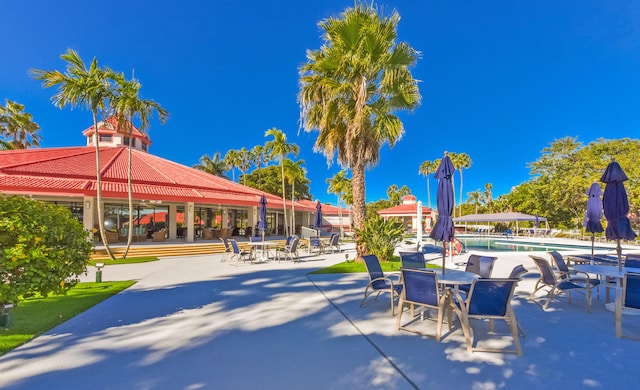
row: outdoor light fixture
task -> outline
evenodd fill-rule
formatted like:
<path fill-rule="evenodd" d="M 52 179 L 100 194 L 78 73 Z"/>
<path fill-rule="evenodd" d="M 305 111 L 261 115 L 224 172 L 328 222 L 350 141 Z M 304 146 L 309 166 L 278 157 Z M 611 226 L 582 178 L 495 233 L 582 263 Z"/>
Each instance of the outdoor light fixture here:
<path fill-rule="evenodd" d="M 90 209 L 90 205 L 91 205 L 90 201 L 86 201 L 85 203 L 85 207 L 86 209 Z"/>
<path fill-rule="evenodd" d="M 96 283 L 98 283 L 102 282 L 102 268 L 104 268 L 105 264 L 106 263 L 96 263 L 95 266 L 97 270 L 96 273 Z"/>
<path fill-rule="evenodd" d="M 189 212 L 193 212 L 193 205 L 190 205 L 189 208 Z"/>

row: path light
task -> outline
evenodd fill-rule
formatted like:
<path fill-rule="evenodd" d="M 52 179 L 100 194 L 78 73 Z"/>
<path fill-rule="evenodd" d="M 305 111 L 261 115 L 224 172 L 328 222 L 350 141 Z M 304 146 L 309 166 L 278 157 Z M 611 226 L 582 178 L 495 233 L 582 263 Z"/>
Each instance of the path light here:
<path fill-rule="evenodd" d="M 96 263 L 95 266 L 97 270 L 96 271 L 96 283 L 98 283 L 102 282 L 102 269 L 104 268 L 105 264 L 106 263 Z"/>

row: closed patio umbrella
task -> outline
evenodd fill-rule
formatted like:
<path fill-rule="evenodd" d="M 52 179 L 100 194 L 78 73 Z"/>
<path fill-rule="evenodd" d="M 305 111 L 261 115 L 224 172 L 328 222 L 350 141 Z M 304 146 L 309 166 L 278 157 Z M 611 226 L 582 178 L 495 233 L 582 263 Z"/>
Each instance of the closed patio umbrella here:
<path fill-rule="evenodd" d="M 268 227 L 266 219 L 267 219 L 267 203 L 266 196 L 262 195 L 259 202 L 260 206 L 259 213 L 259 217 L 258 228 L 261 232 L 262 241 L 264 241 L 265 231 Z"/>
<path fill-rule="evenodd" d="M 602 191 L 598 182 L 592 183 L 587 192 L 588 198 L 586 208 L 584 225 L 586 232 L 591 233 L 591 258 L 593 264 L 595 233 L 599 233 L 605 231 L 601 223 L 602 211 L 602 203 L 601 199 Z"/>
<path fill-rule="evenodd" d="M 452 241 L 455 235 L 455 230 L 452 217 L 452 213 L 454 206 L 454 200 L 453 187 L 451 179 L 455 171 L 453 164 L 446 151 L 440 164 L 435 173 L 435 178 L 438 179 L 437 200 L 437 205 L 438 217 L 435 225 L 430 233 L 430 237 L 435 240 L 443 242 L 442 261 L 442 272 L 445 273 L 446 243 Z"/>
<path fill-rule="evenodd" d="M 624 185 L 624 181 L 628 180 L 628 178 L 618 163 L 614 159 L 607 167 L 600 181 L 606 184 L 603 197 L 603 208 L 605 217 L 607 220 L 607 226 L 605 232 L 606 239 L 617 240 L 617 245 L 616 249 L 618 257 L 618 265 L 620 272 L 622 267 L 622 253 L 620 241 L 623 239 L 628 240 L 635 240 L 636 234 L 631 227 L 628 217 L 629 209 L 628 197 Z"/>
<path fill-rule="evenodd" d="M 320 229 L 322 226 L 322 208 L 321 204 L 318 200 L 316 203 L 316 211 L 313 225 L 314 229 Z"/>

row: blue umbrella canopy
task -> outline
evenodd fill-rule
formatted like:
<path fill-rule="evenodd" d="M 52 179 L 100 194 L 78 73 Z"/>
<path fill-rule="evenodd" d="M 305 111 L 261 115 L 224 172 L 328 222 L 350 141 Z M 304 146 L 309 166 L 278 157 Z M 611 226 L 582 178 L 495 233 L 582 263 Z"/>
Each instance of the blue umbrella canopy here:
<path fill-rule="evenodd" d="M 612 161 L 607 167 L 600 181 L 606 184 L 603 197 L 603 208 L 605 217 L 607 220 L 607 226 L 605 232 L 606 239 L 617 240 L 618 265 L 620 270 L 622 266 L 622 251 L 620 243 L 621 239 L 631 240 L 635 238 L 636 234 L 631 227 L 628 217 L 629 209 L 628 197 L 623 182 L 629 179 L 616 161 Z"/>
<path fill-rule="evenodd" d="M 602 191 L 598 183 L 593 182 L 587 192 L 588 198 L 586 208 L 584 226 L 586 231 L 592 233 L 599 233 L 604 231 L 601 221 L 602 213 L 602 203 L 601 199 Z"/>
<path fill-rule="evenodd" d="M 435 225 L 429 235 L 431 238 L 437 241 L 448 242 L 453 241 L 455 234 L 454 221 L 453 223 L 452 214 L 454 206 L 454 198 L 452 181 L 451 180 L 455 170 L 450 158 L 446 151 L 440 164 L 435 173 L 435 177 L 438 179 L 437 200 L 437 205 L 438 217 Z M 443 247 L 443 256 L 442 263 L 443 273 L 445 270 L 445 264 L 446 252 Z"/>
<path fill-rule="evenodd" d="M 314 229 L 320 229 L 322 226 L 322 208 L 321 204 L 318 200 L 316 203 L 316 211 L 313 225 Z"/>
<path fill-rule="evenodd" d="M 264 232 L 268 227 L 266 219 L 267 219 L 267 203 L 266 196 L 262 194 L 259 204 L 260 204 L 259 215 L 258 229 L 262 231 L 264 234 Z"/>

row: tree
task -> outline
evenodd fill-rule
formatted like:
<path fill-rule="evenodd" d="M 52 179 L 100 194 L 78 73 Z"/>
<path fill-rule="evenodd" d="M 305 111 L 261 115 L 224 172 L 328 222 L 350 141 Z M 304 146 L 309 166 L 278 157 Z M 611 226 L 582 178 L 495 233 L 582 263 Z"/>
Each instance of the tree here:
<path fill-rule="evenodd" d="M 133 120 L 138 118 L 139 122 L 138 131 L 144 134 L 149 125 L 149 121 L 154 112 L 155 112 L 163 125 L 169 114 L 169 113 L 157 103 L 151 100 L 142 99 L 139 94 L 141 84 L 135 78 L 127 81 L 123 73 L 109 72 L 109 78 L 115 83 L 114 94 L 109 98 L 111 108 L 115 109 L 117 118 L 119 131 L 124 131 L 129 140 L 128 147 L 127 181 L 128 195 L 129 219 L 129 225 L 127 242 L 123 258 L 127 257 L 131 244 L 133 236 L 133 199 L 132 170 Z"/>
<path fill-rule="evenodd" d="M 235 168 L 239 166 L 240 162 L 239 152 L 235 150 L 230 150 L 225 154 L 224 158 L 224 162 L 228 168 L 232 170 L 232 181 L 236 182 L 235 181 Z"/>
<path fill-rule="evenodd" d="M 289 159 L 286 159 L 284 164 L 285 170 L 285 176 L 287 180 L 291 183 L 291 201 L 292 199 L 291 210 L 292 230 L 294 235 L 296 233 L 295 229 L 296 225 L 295 213 L 294 200 L 296 200 L 295 195 L 295 186 L 297 182 L 302 181 L 306 178 L 306 170 L 301 166 L 305 164 L 304 160 L 299 160 L 295 162 Z"/>
<path fill-rule="evenodd" d="M 479 189 L 472 192 L 468 192 L 467 194 L 468 198 L 468 202 L 474 205 L 475 205 L 475 214 L 479 213 L 478 212 L 478 207 L 481 203 L 482 199 L 482 193 Z"/>
<path fill-rule="evenodd" d="M 101 170 L 98 128 L 98 114 L 104 110 L 107 100 L 112 96 L 112 89 L 107 71 L 99 67 L 97 58 L 94 57 L 88 68 L 77 52 L 69 48 L 68 51 L 59 57 L 67 63 L 66 72 L 63 73 L 57 70 L 47 71 L 35 69 L 31 71 L 34 78 L 41 81 L 44 88 L 58 86 L 58 91 L 52 98 L 54 105 L 61 109 L 67 106 L 74 108 L 78 106 L 84 106 L 92 112 L 94 134 L 93 138 L 96 154 L 96 189 L 98 209 L 99 232 L 105 248 L 111 259 L 115 258 L 109 246 L 105 233 L 102 208 Z"/>
<path fill-rule="evenodd" d="M 459 206 L 458 215 L 461 215 L 461 210 L 460 208 L 463 202 L 463 169 L 469 169 L 472 163 L 470 158 L 468 154 L 464 153 L 449 153 L 451 159 L 454 166 L 459 172 L 460 181 L 459 196 L 459 200 L 458 204 Z"/>
<path fill-rule="evenodd" d="M 493 201 L 492 192 L 493 187 L 492 183 L 486 183 L 484 187 L 484 193 L 483 195 L 486 203 L 489 204 Z"/>
<path fill-rule="evenodd" d="M 251 168 L 252 162 L 253 157 L 252 156 L 251 151 L 247 150 L 246 147 L 242 147 L 237 153 L 238 159 L 238 164 L 237 166 L 244 176 L 246 172 Z M 246 178 L 243 183 L 246 187 Z"/>
<path fill-rule="evenodd" d="M 292 154 L 297 157 L 299 150 L 299 146 L 295 144 L 287 142 L 286 134 L 283 131 L 276 128 L 271 128 L 265 132 L 265 136 L 270 136 L 274 137 L 264 145 L 268 155 L 273 159 L 279 162 L 281 168 L 282 188 L 283 207 L 284 221 L 285 235 L 290 234 L 288 227 L 286 212 L 285 183 L 284 161 L 287 155 Z"/>
<path fill-rule="evenodd" d="M 438 166 L 436 165 L 434 161 L 425 160 L 425 161 L 421 163 L 419 170 L 419 174 L 425 175 L 426 179 L 428 199 L 428 207 L 431 208 L 430 191 L 430 175 L 435 172 Z"/>
<path fill-rule="evenodd" d="M 346 9 L 339 18 L 331 17 L 319 23 L 323 33 L 323 44 L 319 50 L 307 50 L 307 63 L 300 68 L 301 87 L 298 98 L 301 106 L 301 124 L 306 131 L 319 130 L 314 148 L 324 154 L 330 163 L 336 155 L 341 166 L 350 169 L 353 195 L 353 226 L 359 230 L 363 229 L 366 212 L 365 193 L 365 169 L 376 165 L 380 157 L 380 149 L 386 143 L 393 147 L 405 131 L 402 122 L 394 113 L 401 110 L 411 110 L 418 106 L 420 98 L 417 82 L 412 76 L 409 68 L 415 64 L 419 54 L 405 42 L 396 43 L 399 15 L 394 10 L 389 17 L 381 17 L 373 6 L 356 4 L 353 8 Z M 366 246 L 357 245 L 357 256 L 366 254 Z"/>
<path fill-rule="evenodd" d="M 246 176 L 247 186 L 258 189 L 267 193 L 277 196 L 282 197 L 281 174 L 281 170 L 279 166 L 270 165 L 262 169 L 261 168 L 260 177 L 258 172 L 255 170 L 243 176 L 243 181 Z M 310 190 L 309 188 L 310 180 L 305 176 L 303 180 L 296 181 L 295 188 L 295 199 L 311 199 Z M 289 198 L 291 196 L 290 192 L 291 184 L 285 177 L 285 188 L 286 190 L 285 197 Z"/>
<path fill-rule="evenodd" d="M 51 293 L 60 294 L 64 293 L 78 282 L 78 276 L 86 272 L 86 266 L 93 246 L 89 241 L 89 232 L 84 229 L 82 223 L 75 219 L 69 210 L 61 206 L 17 196 L 6 197 L 0 195 L 0 281 L 0 313 L 6 304 L 17 304 L 19 297 L 28 297 L 38 293 L 45 297 Z"/>
<path fill-rule="evenodd" d="M 387 188 L 387 194 L 391 207 L 400 205 L 402 202 L 402 198 L 407 195 L 411 195 L 411 191 L 405 184 L 399 189 L 397 185 L 393 184 Z"/>
<path fill-rule="evenodd" d="M 350 179 L 346 177 L 346 170 L 341 170 L 331 178 L 325 181 L 329 184 L 327 192 L 332 193 L 336 195 L 338 199 L 338 208 L 340 227 L 340 235 L 343 239 L 344 235 L 342 207 L 341 206 L 344 194 L 350 189 L 351 185 Z"/>
<path fill-rule="evenodd" d="M 228 166 L 222 158 L 220 152 L 215 152 L 212 158 L 206 154 L 201 157 L 198 164 L 194 165 L 193 168 L 210 174 L 216 176 L 228 179 L 228 177 L 224 173 L 228 170 Z"/>
<path fill-rule="evenodd" d="M 40 129 L 39 125 L 33 121 L 31 114 L 24 112 L 24 105 L 7 99 L 5 106 L 0 106 L 0 136 L 3 136 L 7 145 L 11 145 L 10 149 L 26 149 L 32 146 L 39 146 L 39 142 L 41 138 L 38 132 Z"/>
<path fill-rule="evenodd" d="M 268 157 L 266 153 L 265 147 L 262 145 L 256 145 L 252 148 L 251 152 L 253 163 L 256 167 L 258 174 L 259 184 L 261 181 L 261 172 L 262 166 L 268 164 Z M 257 187 L 260 188 L 260 186 Z"/>

